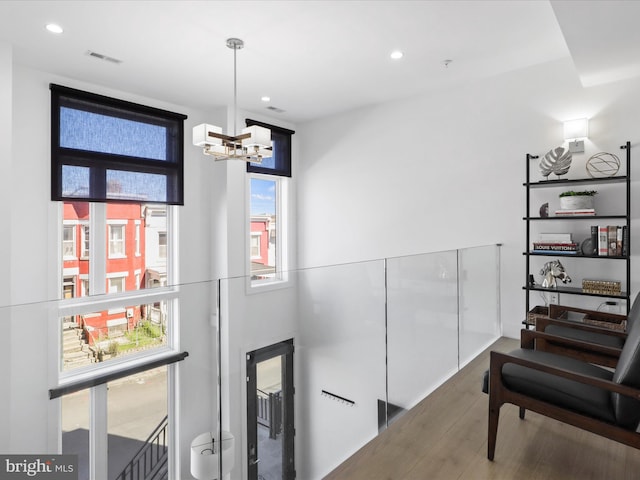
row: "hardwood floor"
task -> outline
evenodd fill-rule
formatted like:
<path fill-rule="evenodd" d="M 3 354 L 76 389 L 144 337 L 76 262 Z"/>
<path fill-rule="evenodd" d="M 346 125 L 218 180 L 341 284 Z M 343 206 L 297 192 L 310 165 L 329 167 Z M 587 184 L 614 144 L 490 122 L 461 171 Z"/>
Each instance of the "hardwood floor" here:
<path fill-rule="evenodd" d="M 409 412 L 392 424 L 389 428 L 328 475 L 325 479 L 372 480 L 495 479 L 516 480 L 523 479 L 566 480 L 570 479 L 595 480 L 640 479 L 640 451 L 528 411 L 524 420 L 518 419 L 518 408 L 512 405 L 504 405 L 501 410 L 495 459 L 492 463 L 487 458 L 487 422 L 488 396 L 480 391 L 483 372 L 488 368 L 490 350 L 509 351 L 519 346 L 519 341 L 502 338 Z"/>

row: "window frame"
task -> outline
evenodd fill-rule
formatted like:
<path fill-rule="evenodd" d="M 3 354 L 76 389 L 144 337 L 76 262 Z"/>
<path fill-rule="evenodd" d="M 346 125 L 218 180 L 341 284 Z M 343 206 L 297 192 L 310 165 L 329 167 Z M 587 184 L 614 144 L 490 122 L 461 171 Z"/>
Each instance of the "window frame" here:
<path fill-rule="evenodd" d="M 137 257 L 141 256 L 141 229 L 142 225 L 140 220 L 135 220 L 134 223 L 134 248 L 135 256 Z"/>
<path fill-rule="evenodd" d="M 88 222 L 81 222 L 80 225 L 80 259 L 85 260 L 89 258 L 90 252 L 89 253 L 90 247 L 90 228 Z"/>
<path fill-rule="evenodd" d="M 288 231 L 287 227 L 288 219 L 288 198 L 289 178 L 285 177 L 255 173 L 249 173 L 247 177 L 247 190 L 246 223 L 247 235 L 245 235 L 245 249 L 247 288 L 247 293 L 254 293 L 286 287 L 289 283 L 288 266 L 289 262 L 288 253 Z M 275 274 L 272 278 L 257 280 L 252 280 L 251 233 L 251 182 L 253 178 L 275 182 L 276 206 L 275 216 L 276 216 Z"/>
<path fill-rule="evenodd" d="M 122 259 L 127 258 L 126 251 L 126 247 L 127 221 L 123 220 L 107 220 L 108 244 L 107 255 L 107 259 Z M 114 228 L 118 228 L 121 229 L 121 238 L 114 240 L 111 235 L 115 231 Z M 111 246 L 121 245 L 121 253 L 116 253 Z"/>
<path fill-rule="evenodd" d="M 69 222 L 65 222 L 63 225 L 62 250 L 62 256 L 63 260 L 73 260 L 77 259 L 77 231 L 78 223 L 74 221 Z M 72 238 L 69 240 L 65 239 L 65 232 L 71 232 Z M 72 253 L 69 255 L 66 254 L 66 248 L 70 243 Z"/>
<path fill-rule="evenodd" d="M 77 275 L 81 283 L 79 291 L 76 284 L 76 297 L 69 299 L 60 299 L 56 314 L 58 318 L 70 316 L 90 315 L 99 311 L 116 311 L 136 305 L 166 302 L 168 315 L 171 319 L 167 326 L 167 344 L 161 347 L 121 357 L 116 360 L 68 371 L 63 370 L 62 333 L 59 328 L 55 329 L 57 337 L 56 357 L 58 377 L 58 385 L 72 384 L 80 379 L 102 375 L 103 370 L 109 372 L 123 367 L 143 365 L 157 358 L 177 353 L 179 345 L 178 338 L 178 295 L 179 291 L 177 269 L 177 206 L 166 205 L 166 227 L 164 231 L 167 240 L 166 277 L 167 284 L 159 287 L 127 290 L 125 272 L 106 272 L 106 263 L 110 260 L 109 253 L 108 227 L 112 220 L 107 220 L 107 203 L 91 202 L 89 206 L 90 210 L 88 222 L 91 246 L 89 253 L 91 266 L 88 275 L 60 269 L 58 273 L 58 292 L 63 292 L 63 279 L 65 275 Z M 125 292 L 109 293 L 108 283 L 112 277 L 124 277 Z M 63 222 L 64 212 L 63 202 L 59 202 L 59 241 L 62 242 L 62 228 L 70 222 Z M 85 285 L 93 285 L 94 289 L 89 296 L 85 294 Z M 114 220 L 115 225 L 122 225 L 127 222 L 123 220 Z M 60 244 L 59 252 L 61 265 L 63 251 Z"/>

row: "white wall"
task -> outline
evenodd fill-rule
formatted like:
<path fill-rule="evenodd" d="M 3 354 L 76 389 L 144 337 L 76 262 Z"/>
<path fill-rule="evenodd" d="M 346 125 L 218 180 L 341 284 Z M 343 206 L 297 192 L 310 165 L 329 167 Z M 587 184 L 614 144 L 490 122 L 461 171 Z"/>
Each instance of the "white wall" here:
<path fill-rule="evenodd" d="M 189 470 L 189 443 L 193 437 L 215 418 L 214 357 L 214 329 L 210 326 L 213 311 L 211 274 L 215 270 L 211 261 L 215 247 L 211 227 L 216 210 L 209 208 L 214 194 L 225 187 L 225 181 L 215 181 L 221 167 L 203 156 L 199 149 L 190 148 L 190 128 L 205 118 L 206 114 L 156 100 L 131 95 L 14 65 L 7 59 L 5 50 L 0 50 L 2 61 L 0 80 L 7 88 L 1 88 L 3 105 L 13 106 L 12 135 L 13 151 L 3 141 L 0 171 L 7 174 L 11 202 L 1 202 L 7 220 L 2 242 L 10 235 L 10 243 L 2 251 L 1 264 L 11 263 L 8 289 L 12 294 L 3 303 L 13 305 L 34 302 L 41 305 L 12 308 L 11 316 L 3 315 L 3 355 L 7 356 L 0 378 L 7 389 L 2 401 L 10 407 L 0 409 L 1 424 L 7 426 L 0 437 L 0 449 L 6 452 L 37 453 L 58 452 L 58 401 L 49 401 L 47 390 L 58 382 L 55 361 L 57 320 L 54 305 L 41 303 L 58 297 L 58 205 L 50 200 L 50 99 L 49 86 L 51 82 L 187 114 L 185 158 L 185 207 L 180 207 L 179 218 L 180 283 L 186 284 L 182 287 L 180 349 L 191 353 L 180 365 L 179 413 L 178 418 L 183 473 Z M 4 107 L 0 119 L 3 126 L 7 119 Z"/>
<path fill-rule="evenodd" d="M 407 99 L 369 107 L 300 126 L 299 225 L 299 267 L 365 260 L 502 242 L 502 314 L 504 334 L 516 338 L 525 315 L 523 294 L 525 226 L 522 218 L 525 214 L 525 153 L 544 153 L 563 142 L 561 121 L 586 116 L 592 119 L 587 152 L 614 151 L 627 140 L 637 145 L 639 137 L 640 85 L 636 80 L 586 89 L 581 87 L 571 61 L 566 59 L 506 74 L 469 85 L 457 86 Z M 640 276 L 635 275 L 631 293 L 638 291 Z M 640 169 L 634 167 L 632 175 L 637 178 Z"/>
<path fill-rule="evenodd" d="M 11 158 L 12 152 L 12 76 L 12 50 L 10 46 L 0 41 L 0 132 L 0 159 L 6 159 Z M 4 272 L 0 277 L 0 326 L 4 329 L 9 318 L 9 311 L 1 307 L 9 304 L 10 300 L 11 271 L 10 266 L 10 238 L 6 220 L 10 218 L 11 198 L 11 191 L 7 188 L 1 188 L 0 193 L 0 217 L 5 220 L 0 237 L 0 272 Z M 12 361 L 10 346 L 11 340 L 8 335 L 0 335 L 0 364 L 7 367 L 0 370 L 0 384 L 5 385 L 9 384 Z M 11 163 L 5 161 L 0 161 L 0 178 L 9 179 Z M 0 395 L 0 412 L 9 412 L 11 407 L 10 397 L 6 395 Z M 0 451 L 8 451 L 10 444 L 10 435 L 1 435 L 0 440 Z M 9 431 L 9 415 L 0 414 L 0 431 Z"/>

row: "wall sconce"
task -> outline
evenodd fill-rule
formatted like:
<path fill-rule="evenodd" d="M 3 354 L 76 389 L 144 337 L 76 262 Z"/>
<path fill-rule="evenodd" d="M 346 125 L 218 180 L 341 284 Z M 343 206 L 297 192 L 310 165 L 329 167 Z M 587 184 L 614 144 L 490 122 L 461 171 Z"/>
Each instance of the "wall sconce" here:
<path fill-rule="evenodd" d="M 564 122 L 564 139 L 569 141 L 569 151 L 572 153 L 579 153 L 584 152 L 584 141 L 577 139 L 588 138 L 588 119 L 583 118 L 581 119 L 577 119 Z"/>

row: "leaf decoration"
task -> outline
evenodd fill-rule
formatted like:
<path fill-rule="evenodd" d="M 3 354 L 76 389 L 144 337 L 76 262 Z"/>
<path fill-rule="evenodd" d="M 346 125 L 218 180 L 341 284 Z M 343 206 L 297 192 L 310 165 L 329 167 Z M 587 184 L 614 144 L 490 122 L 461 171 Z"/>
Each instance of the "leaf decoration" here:
<path fill-rule="evenodd" d="M 547 178 L 552 173 L 559 176 L 567 173 L 570 167 L 572 160 L 572 155 L 570 151 L 562 147 L 558 147 L 551 150 L 545 154 L 539 165 L 541 174 Z"/>

